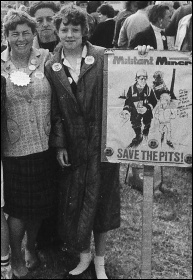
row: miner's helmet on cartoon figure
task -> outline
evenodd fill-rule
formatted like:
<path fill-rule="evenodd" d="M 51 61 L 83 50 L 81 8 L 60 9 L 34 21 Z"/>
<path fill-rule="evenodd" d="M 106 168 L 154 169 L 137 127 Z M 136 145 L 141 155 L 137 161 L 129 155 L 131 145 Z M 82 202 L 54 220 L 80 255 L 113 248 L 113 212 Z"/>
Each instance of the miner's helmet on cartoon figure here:
<path fill-rule="evenodd" d="M 146 81 L 148 78 L 147 71 L 143 69 L 139 70 L 138 70 L 136 74 L 136 80 L 139 86 L 144 87 L 146 85 Z"/>

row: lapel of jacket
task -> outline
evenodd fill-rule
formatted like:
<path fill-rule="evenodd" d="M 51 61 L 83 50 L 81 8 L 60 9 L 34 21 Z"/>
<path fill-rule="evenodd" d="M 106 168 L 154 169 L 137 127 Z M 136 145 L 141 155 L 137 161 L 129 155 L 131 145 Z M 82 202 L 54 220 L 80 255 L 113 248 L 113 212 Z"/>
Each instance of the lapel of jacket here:
<path fill-rule="evenodd" d="M 26 72 L 29 76 L 38 68 L 41 63 L 42 59 L 40 50 L 34 48 L 33 47 L 30 56 L 30 58 L 28 63 L 28 67 L 26 68 Z M 8 48 L 2 53 L 2 58 L 5 63 L 4 66 L 5 71 L 9 73 L 12 70 L 16 70 L 15 66 L 13 64 L 10 59 L 10 54 Z M 29 67 L 32 66 L 34 67 Z"/>
<path fill-rule="evenodd" d="M 88 42 L 87 45 L 87 55 L 84 62 L 82 67 L 81 70 L 79 78 L 79 82 L 80 81 L 82 77 L 86 74 L 87 71 L 91 69 L 95 65 L 97 61 L 97 57 L 96 52 L 93 46 Z M 93 59 L 93 63 L 87 61 L 90 59 L 91 62 Z"/>
<path fill-rule="evenodd" d="M 61 57 L 62 46 L 61 45 L 57 52 L 56 51 L 52 60 L 52 64 L 51 64 L 53 72 L 56 77 L 60 82 L 65 89 L 75 102 L 77 103 L 77 101 L 73 93 L 68 79 L 64 70 L 62 62 Z M 57 63 L 61 65 L 61 69 L 58 71 L 54 70 L 54 69 Z"/>
<path fill-rule="evenodd" d="M 151 39 L 152 43 L 152 48 L 153 46 L 156 51 L 157 47 L 157 42 L 156 38 L 155 33 L 152 26 L 150 26 L 150 30 L 148 31 L 148 35 Z"/>
<path fill-rule="evenodd" d="M 32 48 L 32 50 L 29 61 L 28 66 L 27 74 L 28 73 L 30 75 L 38 68 L 42 61 L 42 58 L 40 50 L 35 48 Z"/>

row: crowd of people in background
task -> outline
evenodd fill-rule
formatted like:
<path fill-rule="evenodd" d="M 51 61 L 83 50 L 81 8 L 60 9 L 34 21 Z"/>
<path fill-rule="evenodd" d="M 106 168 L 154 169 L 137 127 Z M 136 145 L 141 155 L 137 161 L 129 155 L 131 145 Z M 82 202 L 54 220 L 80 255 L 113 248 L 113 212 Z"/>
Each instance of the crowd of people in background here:
<path fill-rule="evenodd" d="M 119 164 L 100 163 L 100 144 L 102 126 L 103 76 L 104 52 L 105 48 L 137 49 L 143 54 L 151 49 L 162 50 L 192 51 L 192 1 L 122 1 L 126 5 L 118 12 L 106 1 L 24 1 L 24 5 L 7 6 L 7 13 L 1 23 L 1 148 L 1 279 L 11 279 L 13 275 L 19 278 L 27 276 L 29 270 L 34 270 L 39 264 L 37 249 L 65 244 L 80 251 L 80 261 L 75 269 L 68 272 L 63 279 L 80 279 L 88 269 L 93 269 L 96 279 L 107 279 L 105 268 L 105 246 L 107 238 L 107 232 L 120 226 Z M 91 252 L 91 238 L 93 232 L 96 252 L 93 262 Z M 21 252 L 22 243 L 25 233 L 26 237 L 25 259 Z M 10 259 L 9 245 L 11 249 L 11 266 Z M 141 139 L 133 140 L 133 145 Z M 144 72 L 136 77 L 145 76 Z"/>

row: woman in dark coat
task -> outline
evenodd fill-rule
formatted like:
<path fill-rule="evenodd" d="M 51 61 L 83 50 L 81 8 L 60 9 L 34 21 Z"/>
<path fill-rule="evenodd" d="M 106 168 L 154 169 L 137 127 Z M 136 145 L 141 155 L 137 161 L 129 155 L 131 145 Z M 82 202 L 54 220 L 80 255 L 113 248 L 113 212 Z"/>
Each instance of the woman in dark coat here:
<path fill-rule="evenodd" d="M 106 48 L 113 48 L 113 38 L 115 26 L 115 22 L 114 18 L 115 12 L 112 6 L 108 4 L 102 4 L 98 9 L 97 11 L 99 15 L 100 22 L 97 26 L 89 40 L 89 42 L 93 44 L 93 45 L 100 46 Z"/>
<path fill-rule="evenodd" d="M 92 231 L 94 232 L 95 242 L 96 256 L 94 260 L 97 279 L 107 279 L 104 267 L 104 260 L 106 237 L 107 231 L 120 227 L 120 207 L 119 184 L 119 164 L 101 163 L 101 155 L 102 106 L 103 96 L 103 75 L 104 49 L 100 47 L 96 47 L 85 41 L 88 33 L 86 14 L 76 6 L 63 8 L 55 19 L 56 28 L 61 41 L 61 45 L 54 57 L 46 64 L 46 74 L 53 88 L 52 109 L 52 128 L 50 138 L 50 146 L 57 148 L 57 158 L 62 168 L 66 168 L 67 175 L 62 183 L 60 198 L 60 232 L 64 240 L 67 244 L 76 248 L 81 252 L 80 257 L 80 262 L 74 270 L 69 272 L 69 277 L 80 277 L 80 274 L 87 270 L 91 262 L 90 243 Z"/>

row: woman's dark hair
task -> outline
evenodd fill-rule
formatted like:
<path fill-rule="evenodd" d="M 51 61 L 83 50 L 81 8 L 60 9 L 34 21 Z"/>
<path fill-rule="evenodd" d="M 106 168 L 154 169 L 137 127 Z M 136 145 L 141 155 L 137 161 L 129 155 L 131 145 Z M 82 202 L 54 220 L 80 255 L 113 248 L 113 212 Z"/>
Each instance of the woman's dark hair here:
<path fill-rule="evenodd" d="M 128 11 L 132 10 L 131 9 L 131 5 L 133 2 L 137 2 L 135 1 L 124 1 L 126 2 L 125 5 L 125 9 Z"/>
<path fill-rule="evenodd" d="M 53 1 L 31 1 L 33 2 L 29 10 L 29 14 L 33 17 L 34 17 L 37 10 L 44 8 L 49 8 L 55 12 L 55 13 L 59 11 L 60 9 L 60 5 L 58 5 Z"/>
<path fill-rule="evenodd" d="M 173 8 L 176 10 L 181 6 L 179 1 L 175 1 L 173 4 Z"/>
<path fill-rule="evenodd" d="M 60 12 L 55 15 L 54 19 L 54 23 L 57 31 L 58 31 L 62 22 L 65 25 L 71 24 L 76 26 L 79 25 L 80 25 L 82 29 L 83 37 L 84 41 L 86 41 L 88 37 L 89 30 L 87 17 L 87 13 L 85 12 L 80 8 L 75 5 L 68 5 L 70 6 L 63 7 L 60 11 Z"/>
<path fill-rule="evenodd" d="M 3 32 L 5 37 L 7 37 L 9 35 L 9 31 L 11 30 L 15 30 L 18 24 L 26 24 L 31 28 L 33 35 L 36 31 L 37 23 L 34 18 L 33 19 L 30 15 L 23 11 L 15 10 L 10 10 L 3 20 Z"/>
<path fill-rule="evenodd" d="M 142 9 L 146 8 L 149 4 L 149 1 L 136 1 L 136 2 L 138 9 Z"/>
<path fill-rule="evenodd" d="M 113 7 L 111 5 L 107 4 L 102 4 L 99 8 L 98 6 L 97 12 L 102 14 L 103 15 L 107 16 L 109 18 L 113 18 L 115 16 L 115 12 Z"/>
<path fill-rule="evenodd" d="M 163 19 L 165 15 L 167 10 L 169 10 L 169 7 L 166 5 L 154 5 L 149 11 L 148 16 L 151 23 L 155 24 L 160 18 Z"/>

